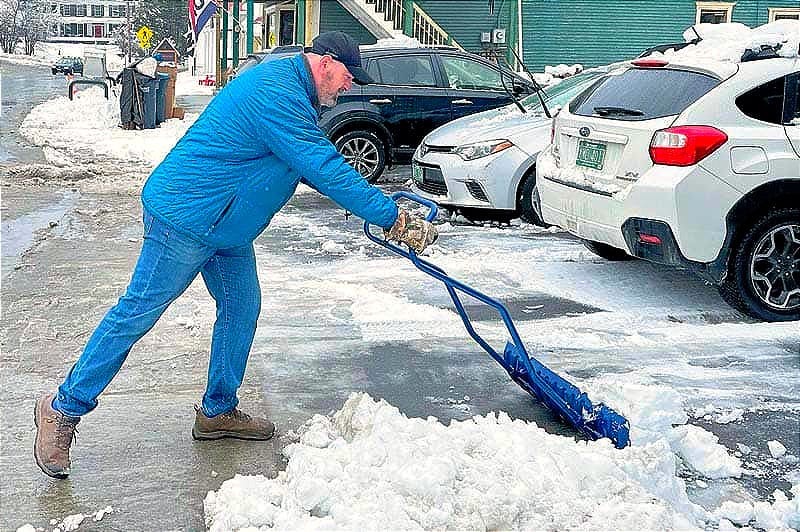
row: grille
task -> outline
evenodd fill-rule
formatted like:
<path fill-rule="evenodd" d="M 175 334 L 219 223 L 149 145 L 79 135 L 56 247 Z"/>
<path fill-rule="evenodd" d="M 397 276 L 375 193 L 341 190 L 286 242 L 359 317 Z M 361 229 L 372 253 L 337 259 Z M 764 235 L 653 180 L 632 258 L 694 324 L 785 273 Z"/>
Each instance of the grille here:
<path fill-rule="evenodd" d="M 480 184 L 476 182 L 472 181 L 467 181 L 465 184 L 468 190 L 472 196 L 476 199 L 480 201 L 489 202 L 485 192 Z"/>
<path fill-rule="evenodd" d="M 439 167 L 422 166 L 422 182 L 417 182 L 416 185 L 419 189 L 430 194 L 443 196 L 447 195 L 448 190 L 442 173 Z"/>
<path fill-rule="evenodd" d="M 435 195 L 446 196 L 448 190 L 446 184 L 442 183 L 436 183 L 424 182 L 422 183 L 417 183 L 416 186 L 421 190 L 427 193 Z"/>

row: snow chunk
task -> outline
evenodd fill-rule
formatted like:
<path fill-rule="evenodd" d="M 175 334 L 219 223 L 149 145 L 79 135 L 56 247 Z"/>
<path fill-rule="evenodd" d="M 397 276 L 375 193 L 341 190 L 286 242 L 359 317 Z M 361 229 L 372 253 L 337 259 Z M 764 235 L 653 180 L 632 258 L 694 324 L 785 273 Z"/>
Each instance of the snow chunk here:
<path fill-rule="evenodd" d="M 338 243 L 332 240 L 328 240 L 323 243 L 321 247 L 322 251 L 329 254 L 338 255 L 342 255 L 346 253 L 347 249 L 344 244 Z"/>
<path fill-rule="evenodd" d="M 300 441 L 285 448 L 289 461 L 285 472 L 274 479 L 238 476 L 223 483 L 218 491 L 209 492 L 204 502 L 206 523 L 212 532 L 266 526 L 284 529 L 632 529 L 696 529 L 701 511 L 687 500 L 684 483 L 674 476 L 675 460 L 665 441 L 616 451 L 608 441 L 580 442 L 547 433 L 535 424 L 513 419 L 502 412 L 444 425 L 435 419 L 409 419 L 385 401 L 376 401 L 366 394 L 352 394 L 340 411 L 331 417 L 316 416 L 301 428 Z"/>
<path fill-rule="evenodd" d="M 21 526 L 16 529 L 16 532 L 36 532 L 36 528 L 34 527 L 30 524 L 26 524 Z"/>
<path fill-rule="evenodd" d="M 680 427 L 676 427 L 671 436 L 671 447 L 691 468 L 709 478 L 714 479 L 729 477 L 740 477 L 742 473 L 741 461 L 737 458 L 728 454 L 727 449 L 720 444 L 717 436 L 703 428 L 691 425 L 687 425 Z"/>
<path fill-rule="evenodd" d="M 720 518 L 726 518 L 732 522 L 739 525 L 746 525 L 754 516 L 752 503 L 747 502 L 740 502 L 726 501 L 713 513 Z"/>
<path fill-rule="evenodd" d="M 777 459 L 785 455 L 787 450 L 785 446 L 780 442 L 776 440 L 772 440 L 767 442 L 770 453 L 772 457 Z"/>

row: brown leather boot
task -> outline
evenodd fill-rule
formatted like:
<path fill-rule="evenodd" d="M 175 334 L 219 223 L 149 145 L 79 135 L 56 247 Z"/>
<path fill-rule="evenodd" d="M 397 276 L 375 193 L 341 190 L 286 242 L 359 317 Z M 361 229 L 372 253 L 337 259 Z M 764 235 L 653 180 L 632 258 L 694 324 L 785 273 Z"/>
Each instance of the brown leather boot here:
<path fill-rule="evenodd" d="M 214 440 L 226 437 L 249 440 L 268 440 L 274 435 L 275 427 L 273 423 L 264 418 L 252 417 L 235 408 L 229 412 L 212 417 L 205 416 L 201 408 L 195 405 L 196 419 L 192 431 L 192 435 L 195 440 Z"/>
<path fill-rule="evenodd" d="M 37 400 L 35 408 L 35 422 L 37 430 L 34 448 L 35 461 L 42 471 L 49 476 L 61 479 L 66 478 L 70 472 L 70 458 L 69 451 L 74 435 L 77 431 L 76 427 L 80 419 L 64 415 L 52 407 L 53 394 L 45 394 Z"/>

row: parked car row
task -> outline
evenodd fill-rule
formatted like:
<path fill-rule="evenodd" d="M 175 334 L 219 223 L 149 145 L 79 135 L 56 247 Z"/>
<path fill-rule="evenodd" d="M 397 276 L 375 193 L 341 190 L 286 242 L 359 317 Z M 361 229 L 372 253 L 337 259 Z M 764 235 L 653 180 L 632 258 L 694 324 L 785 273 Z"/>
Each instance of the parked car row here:
<path fill-rule="evenodd" d="M 524 100 L 525 114 L 511 106 L 457 120 L 428 134 L 415 152 L 412 168 L 412 191 L 471 218 L 495 209 L 495 218 L 519 215 L 528 222 L 560 226 L 582 239 L 589 250 L 609 260 L 639 258 L 692 270 L 717 287 L 730 305 L 759 320 L 778 321 L 800 320 L 800 49 L 794 53 L 763 47 L 757 53 L 747 52 L 737 61 L 716 61 L 705 58 L 672 59 L 646 57 L 585 72 L 547 91 L 544 103 L 556 118 L 548 121 L 535 97 Z"/>

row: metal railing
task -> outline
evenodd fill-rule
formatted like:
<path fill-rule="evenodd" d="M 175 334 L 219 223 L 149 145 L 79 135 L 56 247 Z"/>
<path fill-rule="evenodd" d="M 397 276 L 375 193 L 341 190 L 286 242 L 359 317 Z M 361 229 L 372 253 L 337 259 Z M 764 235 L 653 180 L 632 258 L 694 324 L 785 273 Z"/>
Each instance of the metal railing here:
<path fill-rule="evenodd" d="M 423 10 L 414 2 L 413 23 L 413 37 L 423 44 L 428 46 L 447 45 L 455 46 L 463 49 L 456 41 Z"/>
<path fill-rule="evenodd" d="M 421 8 L 413 1 L 413 13 L 412 36 L 418 40 L 422 45 L 431 46 L 451 45 L 463 49 L 458 43 Z M 392 23 L 392 27 L 396 30 L 401 30 L 404 26 L 403 0 L 364 0 L 368 5 L 372 5 L 376 14 L 383 15 L 384 21 Z"/>

